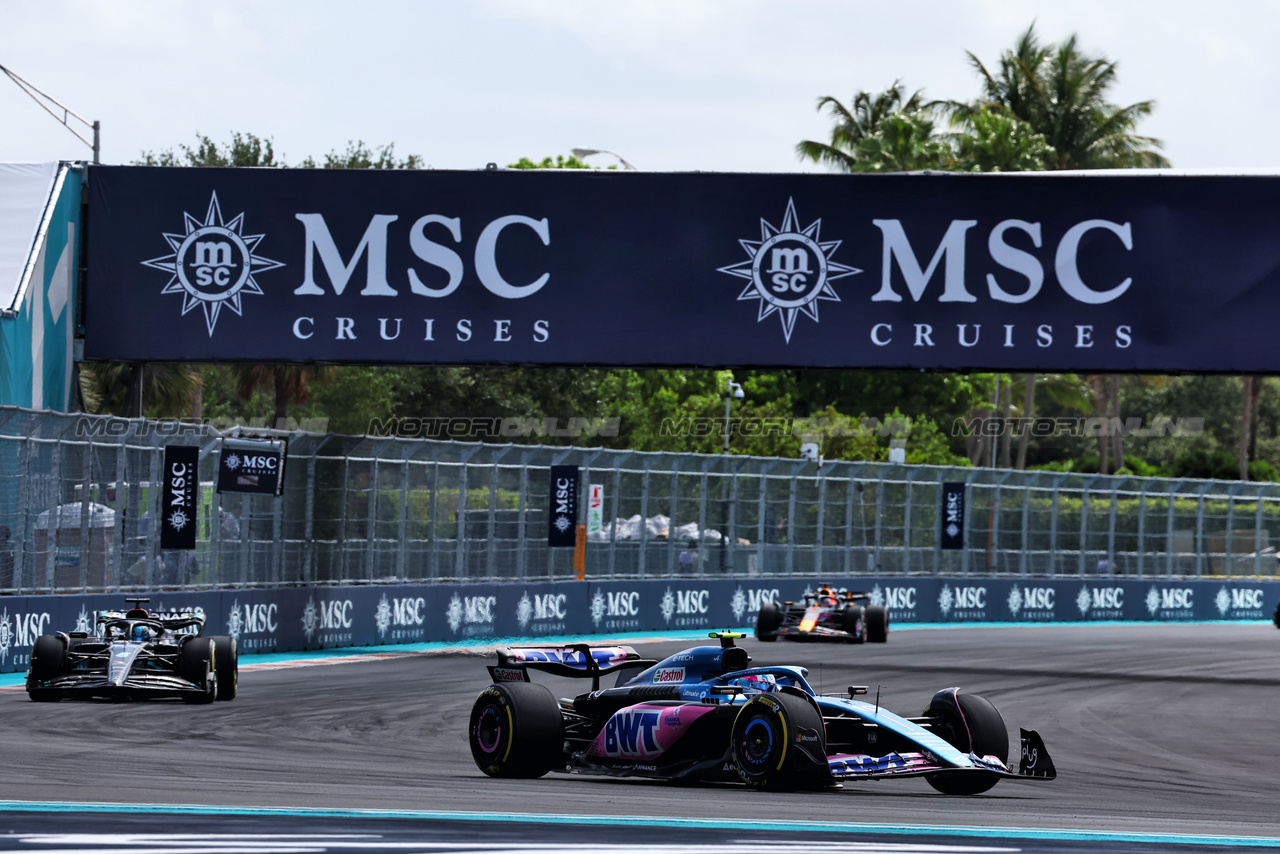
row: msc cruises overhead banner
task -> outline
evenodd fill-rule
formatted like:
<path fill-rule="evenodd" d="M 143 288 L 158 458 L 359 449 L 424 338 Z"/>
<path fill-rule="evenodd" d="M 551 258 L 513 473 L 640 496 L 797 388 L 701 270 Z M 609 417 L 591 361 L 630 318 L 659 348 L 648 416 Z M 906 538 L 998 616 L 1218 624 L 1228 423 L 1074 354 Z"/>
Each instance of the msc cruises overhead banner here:
<path fill-rule="evenodd" d="M 91 167 L 84 353 L 89 359 L 848 367 L 1114 371 L 1280 372 L 1280 178 L 1190 176 L 649 174 L 583 171 L 408 172 Z"/>

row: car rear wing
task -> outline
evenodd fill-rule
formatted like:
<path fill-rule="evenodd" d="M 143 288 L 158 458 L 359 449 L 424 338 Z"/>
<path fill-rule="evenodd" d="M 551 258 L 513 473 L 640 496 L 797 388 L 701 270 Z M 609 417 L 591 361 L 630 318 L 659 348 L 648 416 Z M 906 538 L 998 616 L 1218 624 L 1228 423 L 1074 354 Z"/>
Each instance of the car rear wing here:
<path fill-rule="evenodd" d="M 528 670 L 535 670 L 553 675 L 574 678 L 592 678 L 592 690 L 599 690 L 601 676 L 625 670 L 643 669 L 657 662 L 642 658 L 633 648 L 626 646 L 603 646 L 593 647 L 584 643 L 555 646 L 541 646 L 501 648 L 497 650 L 498 664 L 486 666 L 494 682 L 529 681 Z"/>
<path fill-rule="evenodd" d="M 178 632 L 184 629 L 194 628 L 203 629 L 206 623 L 206 617 L 203 612 L 195 611 L 165 611 L 151 614 L 148 618 L 160 623 L 165 629 Z M 118 621 L 132 619 L 128 611 L 120 610 L 101 610 L 94 612 L 94 625 L 97 627 Z"/>

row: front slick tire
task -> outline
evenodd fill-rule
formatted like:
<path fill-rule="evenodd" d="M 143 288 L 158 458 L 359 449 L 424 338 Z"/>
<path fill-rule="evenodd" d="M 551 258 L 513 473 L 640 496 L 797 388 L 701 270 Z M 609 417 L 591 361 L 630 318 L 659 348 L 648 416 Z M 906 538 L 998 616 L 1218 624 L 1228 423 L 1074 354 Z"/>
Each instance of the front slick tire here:
<path fill-rule="evenodd" d="M 483 690 L 473 705 L 469 726 L 469 741 L 474 762 L 488 776 L 500 778 L 537 778 L 563 765 L 564 724 L 557 702 L 546 686 L 530 683 L 513 682 L 494 684 Z"/>
<path fill-rule="evenodd" d="M 194 637 L 182 643 L 178 655 L 179 673 L 181 678 L 196 685 L 204 686 L 204 692 L 187 691 L 182 694 L 183 701 L 189 704 L 203 704 L 212 703 L 216 698 L 216 674 L 217 670 L 216 655 L 217 648 L 212 638 Z"/>
<path fill-rule="evenodd" d="M 861 605 L 851 604 L 845 606 L 841 613 L 841 626 L 848 636 L 848 642 L 855 644 L 861 644 L 866 642 L 867 636 L 866 611 Z"/>
<path fill-rule="evenodd" d="M 37 684 L 55 679 L 64 673 L 66 666 L 67 642 L 64 638 L 54 635 L 42 635 L 36 638 L 31 652 L 27 688 L 30 699 L 37 702 L 58 702 L 62 697 L 58 691 L 33 687 Z"/>
<path fill-rule="evenodd" d="M 1008 733 L 1002 717 L 994 705 L 981 696 L 963 693 L 957 687 L 937 692 L 924 712 L 924 716 L 938 718 L 940 722 L 934 729 L 935 733 L 963 753 L 972 753 L 982 757 L 994 755 L 1007 765 L 1009 748 Z M 966 772 L 954 774 L 945 773 L 925 775 L 925 780 L 936 790 L 947 795 L 975 795 L 991 789 L 998 781 L 997 777 L 979 773 Z"/>
<path fill-rule="evenodd" d="M 741 779 L 752 787 L 776 790 L 823 787 L 831 781 L 826 755 L 825 729 L 818 709 L 808 698 L 786 693 L 760 694 L 745 704 L 735 719 L 731 736 L 731 755 Z"/>

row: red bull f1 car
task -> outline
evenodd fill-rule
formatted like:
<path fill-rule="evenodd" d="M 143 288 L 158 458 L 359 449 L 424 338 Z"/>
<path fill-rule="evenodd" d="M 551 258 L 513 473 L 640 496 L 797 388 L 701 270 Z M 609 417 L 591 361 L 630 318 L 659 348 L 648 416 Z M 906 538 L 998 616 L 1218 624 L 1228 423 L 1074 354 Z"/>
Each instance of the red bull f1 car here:
<path fill-rule="evenodd" d="M 826 586 L 803 593 L 802 602 L 765 603 L 759 611 L 754 634 L 761 641 L 772 642 L 780 637 L 797 640 L 836 640 L 858 644 L 867 642 L 882 643 L 887 641 L 889 626 L 889 612 L 884 606 L 871 604 L 871 594 Z"/>
<path fill-rule="evenodd" d="M 188 703 L 204 703 L 235 698 L 238 679 L 238 654 L 235 639 L 227 636 L 204 636 L 205 615 L 195 612 L 154 614 L 140 607 L 150 601 L 145 598 L 126 599 L 132 607 L 125 611 L 95 611 L 93 632 L 82 631 L 39 636 L 33 646 L 25 687 L 32 701 L 51 702 L 74 698 L 139 699 L 146 698 L 179 697 Z"/>
<path fill-rule="evenodd" d="M 984 792 L 1002 780 L 1052 780 L 1057 773 L 1038 733 L 1021 729 L 1021 762 L 1016 772 L 1008 764 L 1009 740 L 1003 717 L 987 699 L 951 687 L 937 692 L 919 717 L 901 717 L 864 698 L 867 688 L 853 685 L 839 696 L 817 694 L 806 680 L 806 668 L 795 666 L 751 667 L 747 652 L 733 643 L 738 633 L 718 632 L 719 646 L 695 646 L 658 661 L 645 660 L 627 646 L 522 647 L 498 650 L 498 664 L 488 667 L 493 683 L 481 692 L 471 710 L 468 739 L 479 770 L 492 777 L 536 778 L 552 771 L 693 781 L 742 782 L 754 787 L 780 789 L 836 788 L 846 780 L 921 776 L 943 794 L 970 795 Z M 591 680 L 591 690 L 558 701 L 544 685 L 530 681 L 530 671 Z M 600 688 L 602 677 L 617 673 L 615 686 Z"/>

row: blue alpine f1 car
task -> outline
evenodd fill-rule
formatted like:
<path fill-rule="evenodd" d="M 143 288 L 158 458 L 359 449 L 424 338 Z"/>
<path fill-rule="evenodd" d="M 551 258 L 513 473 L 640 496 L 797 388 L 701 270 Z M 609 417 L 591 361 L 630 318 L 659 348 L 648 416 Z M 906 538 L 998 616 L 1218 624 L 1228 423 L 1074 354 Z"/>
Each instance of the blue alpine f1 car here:
<path fill-rule="evenodd" d="M 492 777 L 540 777 L 551 771 L 717 782 L 742 782 L 755 787 L 781 789 L 836 787 L 843 780 L 921 776 L 943 794 L 970 795 L 984 792 L 1003 779 L 1044 781 L 1056 778 L 1054 765 L 1036 731 L 1021 730 L 1021 760 L 1016 773 L 1008 765 L 1009 740 L 1003 717 L 987 699 L 951 687 L 936 693 L 920 717 L 902 717 L 863 699 L 866 687 L 852 686 L 838 696 L 817 694 L 806 680 L 807 669 L 796 666 L 751 667 L 748 653 L 733 643 L 740 633 L 716 632 L 720 646 L 698 646 L 657 661 L 646 660 L 627 646 L 522 647 L 498 650 L 498 663 L 489 667 L 492 684 L 480 693 L 470 714 L 469 743 L 477 767 Z M 592 690 L 557 701 L 545 685 L 530 682 L 530 671 L 591 680 Z M 615 686 L 600 688 L 602 676 L 617 674 Z"/>

